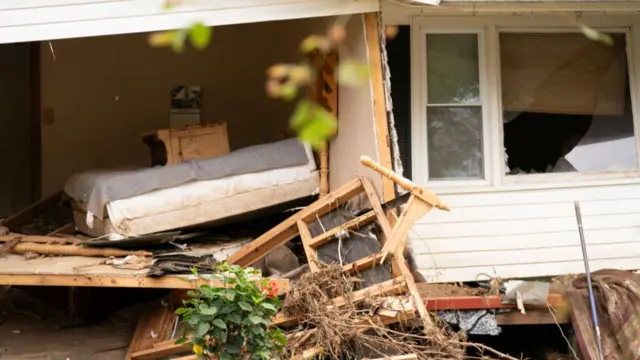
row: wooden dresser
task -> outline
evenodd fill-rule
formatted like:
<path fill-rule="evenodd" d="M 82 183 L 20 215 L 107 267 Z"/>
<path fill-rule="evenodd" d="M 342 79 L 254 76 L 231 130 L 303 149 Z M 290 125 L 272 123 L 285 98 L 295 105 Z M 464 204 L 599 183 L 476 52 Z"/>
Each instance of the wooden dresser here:
<path fill-rule="evenodd" d="M 191 126 L 183 129 L 164 129 L 158 130 L 152 133 L 143 134 L 143 142 L 149 146 L 151 154 L 151 166 L 177 164 L 186 160 L 207 158 L 214 157 L 230 153 L 226 122 L 221 122 L 195 126 Z"/>

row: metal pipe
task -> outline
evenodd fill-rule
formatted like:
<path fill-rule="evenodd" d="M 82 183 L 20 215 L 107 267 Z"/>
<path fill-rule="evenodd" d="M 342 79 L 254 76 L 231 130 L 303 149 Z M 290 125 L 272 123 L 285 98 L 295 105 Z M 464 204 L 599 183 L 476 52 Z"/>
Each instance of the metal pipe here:
<path fill-rule="evenodd" d="M 580 238 L 586 277 L 587 281 L 590 305 L 591 306 L 592 318 L 598 351 L 599 360 L 604 360 L 604 352 L 597 313 L 597 309 L 594 295 L 588 258 L 585 239 L 579 202 L 574 202 L 574 203 Z"/>

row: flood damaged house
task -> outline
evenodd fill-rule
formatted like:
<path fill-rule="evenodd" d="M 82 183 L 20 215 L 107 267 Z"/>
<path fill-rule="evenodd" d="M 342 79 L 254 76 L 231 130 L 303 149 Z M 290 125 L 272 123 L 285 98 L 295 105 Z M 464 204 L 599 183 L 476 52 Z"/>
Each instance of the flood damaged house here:
<path fill-rule="evenodd" d="M 0 102 L 0 163 L 0 216 L 5 218 L 2 244 L 31 233 L 15 230 L 33 223 L 33 212 L 64 199 L 71 203 L 72 217 L 33 236 L 51 236 L 79 232 L 98 247 L 146 236 L 145 241 L 173 241 L 179 238 L 172 230 L 233 222 L 253 226 L 256 213 L 285 211 L 335 191 L 359 176 L 369 178 L 378 197 L 385 203 L 405 193 L 389 178 L 359 164 L 364 155 L 436 194 L 451 207 L 451 212 L 433 211 L 416 221 L 408 233 L 411 264 L 426 282 L 474 282 L 495 279 L 544 277 L 585 272 L 575 205 L 580 209 L 591 269 L 640 269 L 640 168 L 638 132 L 640 117 L 640 1 L 575 1 L 261 0 L 201 0 L 167 8 L 163 0 L 27 0 L 0 4 L 0 79 L 4 80 Z M 265 92 L 266 71 L 272 64 L 306 61 L 299 44 L 309 34 L 323 34 L 342 15 L 349 15 L 342 52 L 322 58 L 314 97 L 338 118 L 338 130 L 325 148 L 318 150 L 293 140 L 288 121 L 296 103 L 268 98 Z M 53 286 L 183 288 L 192 286 L 174 276 L 145 277 L 145 270 L 116 268 L 83 256 L 25 257 L 34 247 L 0 256 L 0 285 L 49 285 Z M 190 48 L 182 53 L 148 46 L 149 33 L 186 27 L 196 21 L 215 28 L 210 46 L 200 52 Z M 337 66 L 344 58 L 364 62 L 370 71 L 366 83 L 356 87 L 338 81 Z M 246 242 L 237 241 L 217 249 L 220 260 L 241 249 Z M 60 250 L 44 250 L 45 254 L 60 254 Z"/>
<path fill-rule="evenodd" d="M 54 3 L 33 0 L 0 7 L 0 37 L 4 78 L 2 137 L 4 165 L 2 213 L 6 216 L 35 200 L 57 193 L 75 173 L 96 169 L 149 166 L 149 148 L 142 140 L 142 134 L 172 127 L 171 121 L 191 121 L 172 115 L 170 92 L 177 86 L 196 86 L 201 96 L 196 123 L 224 123 L 224 135 L 210 138 L 222 143 L 220 153 L 284 139 L 293 104 L 269 99 L 264 95 L 264 70 L 273 63 L 299 60 L 298 44 L 307 34 L 323 32 L 337 15 L 354 14 L 347 26 L 349 55 L 368 62 L 373 70 L 367 91 L 338 84 L 335 95 L 339 129 L 328 150 L 328 190 L 335 189 L 356 175 L 371 176 L 383 199 L 390 200 L 397 194 L 391 182 L 356 164 L 361 155 L 368 155 L 443 197 L 454 211 L 431 214 L 416 223 L 409 235 L 417 269 L 431 282 L 471 281 L 489 277 L 514 278 L 583 272 L 574 202 L 580 203 L 592 267 L 635 269 L 639 266 L 640 214 L 634 209 L 640 204 L 637 130 L 639 103 L 640 20 L 635 1 L 499 1 L 445 1 L 439 4 L 411 1 L 342 0 L 276 1 L 236 1 L 231 8 L 223 1 L 191 2 L 166 10 L 161 1 L 61 1 Z M 213 43 L 204 52 L 188 51 L 182 55 L 148 46 L 145 33 L 181 27 L 197 20 L 216 27 Z M 121 222 L 151 214 L 107 204 Z M 288 200 L 312 194 L 321 181 L 316 169 L 308 183 Z M 398 26 L 398 35 L 381 42 L 373 41 L 370 35 L 386 26 Z M 362 13 L 377 12 L 381 15 L 367 26 Z M 603 40 L 587 38 L 594 29 L 605 33 Z M 167 222 L 172 216 L 156 216 L 151 222 Z"/>

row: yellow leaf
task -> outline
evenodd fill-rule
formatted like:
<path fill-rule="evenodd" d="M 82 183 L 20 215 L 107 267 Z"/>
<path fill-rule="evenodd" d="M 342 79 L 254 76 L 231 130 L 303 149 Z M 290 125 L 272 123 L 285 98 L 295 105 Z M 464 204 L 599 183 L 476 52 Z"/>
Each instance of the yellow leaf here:
<path fill-rule="evenodd" d="M 153 33 L 149 36 L 148 41 L 151 46 L 161 47 L 164 46 L 168 46 L 172 44 L 175 33 L 174 31 L 167 31 L 163 32 L 159 32 Z"/>

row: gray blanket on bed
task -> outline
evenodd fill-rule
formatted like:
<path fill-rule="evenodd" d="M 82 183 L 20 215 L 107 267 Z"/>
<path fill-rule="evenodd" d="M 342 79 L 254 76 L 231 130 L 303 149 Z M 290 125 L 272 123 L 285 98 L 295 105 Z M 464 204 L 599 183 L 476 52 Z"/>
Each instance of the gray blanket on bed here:
<path fill-rule="evenodd" d="M 306 164 L 309 160 L 304 146 L 295 138 L 277 142 L 253 146 L 234 151 L 229 154 L 212 158 L 188 161 L 178 164 L 137 170 L 117 171 L 107 171 L 101 170 L 85 172 L 72 176 L 65 185 L 65 192 L 74 199 L 85 204 L 87 210 L 100 219 L 104 218 L 103 210 L 108 202 L 130 197 L 156 190 L 174 187 L 192 181 L 221 179 L 226 177 L 295 166 Z"/>

